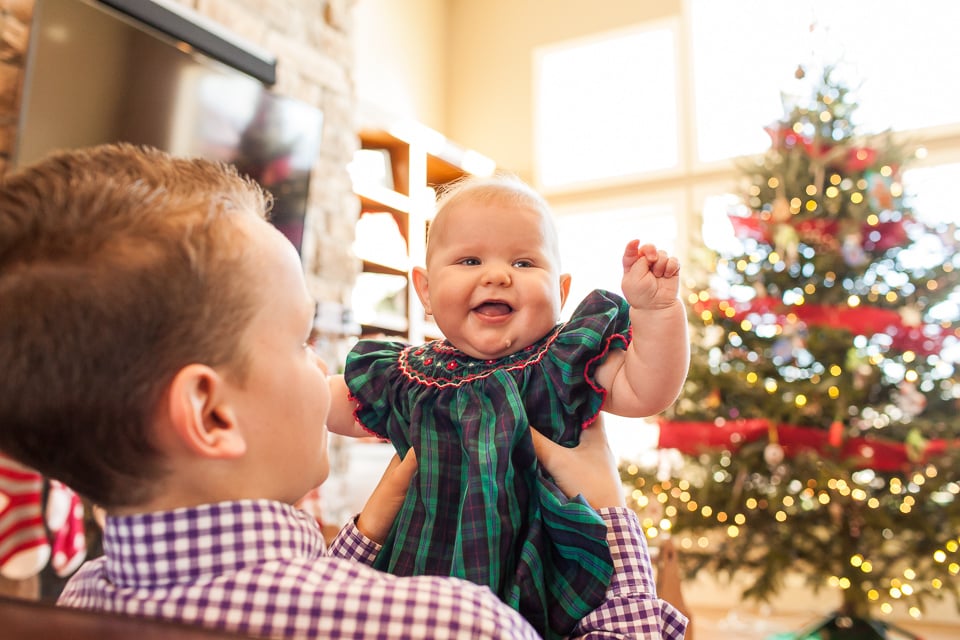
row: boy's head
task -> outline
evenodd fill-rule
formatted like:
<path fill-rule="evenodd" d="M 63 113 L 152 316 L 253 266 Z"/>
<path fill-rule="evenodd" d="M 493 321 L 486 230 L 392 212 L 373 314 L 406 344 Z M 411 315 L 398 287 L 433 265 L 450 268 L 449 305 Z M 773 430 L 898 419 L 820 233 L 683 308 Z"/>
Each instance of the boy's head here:
<path fill-rule="evenodd" d="M 156 422 L 178 412 L 168 394 L 192 371 L 197 389 L 179 409 L 187 412 L 193 398 L 199 412 L 207 406 L 199 393 L 222 389 L 212 372 L 222 373 L 234 388 L 243 387 L 259 366 L 248 336 L 258 321 L 269 286 L 263 273 L 277 275 L 273 257 L 290 252 L 283 275 L 298 265 L 292 246 L 284 249 L 264 217 L 270 201 L 262 190 L 228 166 L 198 159 L 178 159 L 153 149 L 117 144 L 55 154 L 33 166 L 0 179 L 0 359 L 5 369 L 0 401 L 0 449 L 45 474 L 61 480 L 90 499 L 109 508 L 135 505 L 149 499 L 162 475 L 169 471 L 160 452 L 171 445 L 167 434 L 157 434 Z M 205 417 L 212 421 L 232 419 L 219 408 Z M 309 332 L 311 305 L 307 299 L 304 324 Z M 308 298 L 299 273 L 301 290 L 290 294 Z"/>
<path fill-rule="evenodd" d="M 458 182 L 441 197 L 428 237 L 425 268 L 414 269 L 413 282 L 426 311 L 433 315 L 440 329 L 452 344 L 474 358 L 493 359 L 514 353 L 540 339 L 558 322 L 560 310 L 569 290 L 570 276 L 560 272 L 559 242 L 550 210 L 544 199 L 531 188 L 514 176 L 502 174 L 489 178 L 468 178 Z"/>

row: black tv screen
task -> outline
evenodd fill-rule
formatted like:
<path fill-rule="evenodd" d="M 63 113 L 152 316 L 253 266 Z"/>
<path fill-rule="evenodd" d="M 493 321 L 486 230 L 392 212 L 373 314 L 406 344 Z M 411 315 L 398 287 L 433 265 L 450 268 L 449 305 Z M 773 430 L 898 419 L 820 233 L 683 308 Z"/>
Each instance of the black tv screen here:
<path fill-rule="evenodd" d="M 35 7 L 14 164 L 30 164 L 53 150 L 120 141 L 151 145 L 178 155 L 204 157 L 233 163 L 274 194 L 272 222 L 301 249 L 310 174 L 320 148 L 322 112 L 309 104 L 272 93 L 262 82 L 138 21 L 93 0 L 38 0 Z"/>

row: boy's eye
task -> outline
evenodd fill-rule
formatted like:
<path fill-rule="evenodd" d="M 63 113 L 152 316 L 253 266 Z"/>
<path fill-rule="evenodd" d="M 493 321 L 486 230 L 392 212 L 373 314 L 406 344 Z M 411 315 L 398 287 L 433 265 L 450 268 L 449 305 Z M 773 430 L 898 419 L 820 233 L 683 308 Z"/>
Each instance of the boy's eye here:
<path fill-rule="evenodd" d="M 476 266 L 480 265 L 480 260 L 476 258 L 464 258 L 459 261 L 459 264 L 466 266 Z"/>
<path fill-rule="evenodd" d="M 519 268 L 527 268 L 533 266 L 533 262 L 529 260 L 518 260 L 513 263 L 513 266 Z"/>

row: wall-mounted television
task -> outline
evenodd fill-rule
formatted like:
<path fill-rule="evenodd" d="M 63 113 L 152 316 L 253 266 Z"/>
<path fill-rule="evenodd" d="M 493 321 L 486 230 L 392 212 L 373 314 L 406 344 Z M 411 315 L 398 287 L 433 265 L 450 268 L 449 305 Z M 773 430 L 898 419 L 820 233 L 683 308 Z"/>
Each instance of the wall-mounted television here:
<path fill-rule="evenodd" d="M 323 112 L 309 104 L 271 92 L 264 82 L 203 52 L 201 48 L 172 36 L 108 5 L 118 3 L 93 0 L 37 0 L 26 65 L 23 101 L 14 158 L 16 166 L 34 162 L 53 150 L 120 141 L 151 145 L 178 155 L 203 157 L 230 162 L 262 184 L 274 197 L 272 221 L 300 250 L 301 246 L 310 175 L 319 151 Z M 156 0 L 127 0 L 124 4 L 166 11 Z"/>

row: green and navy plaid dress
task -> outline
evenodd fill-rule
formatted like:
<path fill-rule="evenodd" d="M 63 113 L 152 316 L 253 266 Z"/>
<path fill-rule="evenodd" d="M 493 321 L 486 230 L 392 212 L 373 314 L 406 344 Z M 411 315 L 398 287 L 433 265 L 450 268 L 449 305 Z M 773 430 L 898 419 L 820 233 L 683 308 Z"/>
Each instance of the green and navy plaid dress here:
<path fill-rule="evenodd" d="M 618 295 L 596 289 L 581 303 L 568 322 L 557 325 L 547 336 L 520 352 L 497 360 L 480 360 L 464 355 L 444 339 L 413 347 L 396 342 L 361 340 L 347 358 L 345 377 L 358 406 L 356 417 L 370 431 L 391 441 L 401 455 L 412 447 L 417 454 L 419 470 L 375 566 L 398 575 L 451 575 L 486 585 L 527 618 L 547 638 L 567 635 L 581 618 L 602 602 L 613 570 L 603 520 L 581 500 L 567 500 L 538 464 L 529 432 L 530 424 L 557 442 L 572 446 L 579 442 L 580 432 L 597 417 L 605 392 L 593 380 L 594 371 L 610 349 L 626 349 L 630 339 L 628 304 Z"/>

